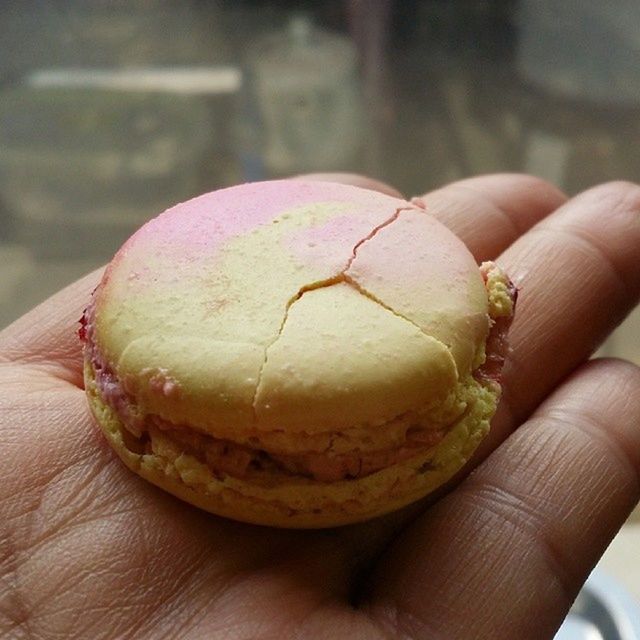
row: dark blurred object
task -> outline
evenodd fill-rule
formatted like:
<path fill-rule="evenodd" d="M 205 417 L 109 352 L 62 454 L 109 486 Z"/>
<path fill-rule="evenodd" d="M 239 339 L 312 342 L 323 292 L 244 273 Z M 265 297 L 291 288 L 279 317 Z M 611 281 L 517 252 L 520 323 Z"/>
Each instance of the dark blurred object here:
<path fill-rule="evenodd" d="M 518 0 L 409 0 L 408 2 L 400 1 L 394 3 L 394 23 L 398 29 L 393 40 L 394 47 L 401 48 L 415 43 L 414 38 L 420 38 L 427 42 L 431 51 L 438 55 L 450 55 L 461 56 L 468 59 L 480 56 L 480 61 L 491 60 L 504 60 L 512 55 L 516 41 L 516 32 L 513 19 L 514 10 Z"/>
<path fill-rule="evenodd" d="M 636 0 L 618 0 L 614 5 L 596 0 L 582 0 L 578 2 L 557 2 L 553 0 L 521 0 L 518 13 L 519 35 L 517 67 L 524 78 L 555 95 L 600 105 L 635 106 L 640 104 L 640 3 Z"/>
<path fill-rule="evenodd" d="M 637 28 L 640 23 L 640 5 L 634 0 L 622 0 L 615 9 L 593 0 L 577 3 L 557 3 L 546 0 L 521 0 L 515 17 L 519 30 L 514 69 L 509 73 L 496 74 L 492 81 L 469 78 L 471 90 L 470 110 L 474 118 L 483 123 L 501 150 L 511 150 L 501 159 L 505 164 L 550 180 L 570 193 L 575 193 L 603 181 L 618 179 L 637 180 L 640 162 L 640 39 Z M 473 173 L 483 169 L 481 165 L 471 167 Z"/>

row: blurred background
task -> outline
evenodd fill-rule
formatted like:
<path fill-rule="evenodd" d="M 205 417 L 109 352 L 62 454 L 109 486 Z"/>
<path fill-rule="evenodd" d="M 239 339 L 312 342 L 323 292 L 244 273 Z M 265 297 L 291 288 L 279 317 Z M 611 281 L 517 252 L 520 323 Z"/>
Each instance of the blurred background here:
<path fill-rule="evenodd" d="M 640 180 L 640 4 L 637 0 L 556 2 L 549 0 L 324 0 L 258 2 L 249 0 L 3 0 L 0 9 L 0 328 L 69 282 L 105 262 L 140 224 L 177 202 L 225 185 L 309 171 L 338 170 L 361 172 L 389 182 L 410 196 L 467 175 L 497 171 L 525 171 L 547 178 L 571 194 L 610 179 Z M 637 311 L 602 350 L 640 362 L 640 316 Z"/>
<path fill-rule="evenodd" d="M 608 180 L 640 178 L 640 3 L 635 0 L 563 2 L 548 0 L 334 0 L 317 1 L 181 0 L 4 0 L 0 12 L 0 328 L 66 284 L 105 262 L 141 223 L 179 201 L 221 186 L 308 171 L 337 170 L 361 172 L 389 182 L 410 196 L 464 176 L 495 171 L 524 171 L 549 179 L 570 194 Z M 640 312 L 636 312 L 600 351 L 640 362 Z"/>
<path fill-rule="evenodd" d="M 225 185 L 309 171 L 356 171 L 387 181 L 410 196 L 467 175 L 498 171 L 523 171 L 547 178 L 571 194 L 610 179 L 640 180 L 640 1 L 571 0 L 329 0 L 323 1 L 179 0 L 3 0 L 0 9 L 0 329 L 63 286 L 105 262 L 139 225 L 174 203 Z M 601 349 L 602 354 L 625 357 L 640 364 L 640 312 L 636 312 Z"/>

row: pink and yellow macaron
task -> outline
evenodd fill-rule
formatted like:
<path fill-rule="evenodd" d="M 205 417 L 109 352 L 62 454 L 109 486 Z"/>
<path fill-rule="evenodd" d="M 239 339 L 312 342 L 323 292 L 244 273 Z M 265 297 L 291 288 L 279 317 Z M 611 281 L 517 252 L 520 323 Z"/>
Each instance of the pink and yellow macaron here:
<path fill-rule="evenodd" d="M 466 462 L 487 432 L 500 395 L 499 375 L 504 355 L 504 335 L 514 311 L 514 287 L 492 262 L 478 266 L 464 244 L 420 206 L 382 194 L 340 184 L 291 180 L 248 184 L 207 194 L 176 206 L 145 225 L 124 244 L 107 269 L 82 319 L 86 389 L 93 414 L 112 447 L 132 471 L 176 496 L 213 513 L 248 522 L 287 527 L 325 527 L 363 520 L 397 509 L 425 495 L 446 481 Z"/>

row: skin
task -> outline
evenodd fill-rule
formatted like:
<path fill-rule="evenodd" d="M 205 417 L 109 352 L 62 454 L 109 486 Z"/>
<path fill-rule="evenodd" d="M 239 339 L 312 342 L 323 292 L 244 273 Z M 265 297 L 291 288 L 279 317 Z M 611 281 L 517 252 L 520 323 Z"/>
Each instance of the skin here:
<path fill-rule="evenodd" d="M 585 578 L 640 497 L 640 369 L 617 360 L 584 361 L 636 304 L 640 295 L 640 187 L 625 183 L 604 184 L 567 201 L 557 189 L 532 177 L 496 174 L 451 184 L 423 197 L 431 212 L 462 237 L 478 260 L 497 259 L 521 288 L 519 306 L 511 334 L 512 354 L 505 376 L 505 396 L 491 432 L 477 457 L 444 492 L 401 512 L 369 523 L 325 531 L 284 531 L 238 524 L 201 512 L 168 496 L 128 472 L 102 440 L 89 415 L 82 387 L 80 346 L 73 331 L 100 273 L 93 273 L 60 293 L 0 333 L 0 636 L 16 638 L 344 638 L 361 639 L 416 638 L 552 638 Z M 333 177 L 393 193 L 393 189 L 358 176 Z"/>

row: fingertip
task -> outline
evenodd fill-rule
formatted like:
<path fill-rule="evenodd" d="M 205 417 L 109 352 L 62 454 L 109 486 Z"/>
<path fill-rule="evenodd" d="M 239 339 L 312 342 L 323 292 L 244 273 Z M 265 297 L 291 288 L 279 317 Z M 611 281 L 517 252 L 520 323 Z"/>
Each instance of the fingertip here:
<path fill-rule="evenodd" d="M 478 191 L 478 196 L 488 198 L 498 208 L 504 211 L 509 217 L 520 234 L 524 233 L 537 222 L 554 211 L 567 202 L 568 198 L 557 186 L 541 178 L 532 175 L 516 173 L 501 173 L 476 176 L 464 179 L 453 184 L 457 186 Z"/>
<path fill-rule="evenodd" d="M 620 375 L 620 379 L 627 379 L 632 383 L 640 385 L 640 366 L 626 359 L 618 357 L 597 357 L 590 360 L 583 366 L 582 371 L 596 371 L 599 373 L 605 373 L 608 375 L 612 372 Z"/>
<path fill-rule="evenodd" d="M 422 196 L 428 212 L 447 226 L 463 240 L 479 262 L 494 259 L 531 228 L 563 205 L 567 198 L 557 187 L 537 177 L 521 174 L 490 174 L 468 178 L 454 182 Z"/>
<path fill-rule="evenodd" d="M 605 198 L 611 198 L 620 203 L 625 208 L 630 208 L 640 213 L 640 185 L 631 181 L 623 180 L 613 180 L 595 186 L 583 192 L 577 197 L 588 197 L 599 196 Z"/>
<path fill-rule="evenodd" d="M 535 175 L 513 172 L 504 172 L 506 173 L 484 174 L 474 176 L 460 180 L 458 184 L 465 184 L 469 186 L 477 186 L 486 187 L 493 186 L 496 188 L 510 188 L 522 192 L 529 192 L 536 197 L 539 202 L 547 201 L 548 206 L 552 210 L 560 206 L 568 200 L 568 196 L 556 185 L 547 180 Z"/>

